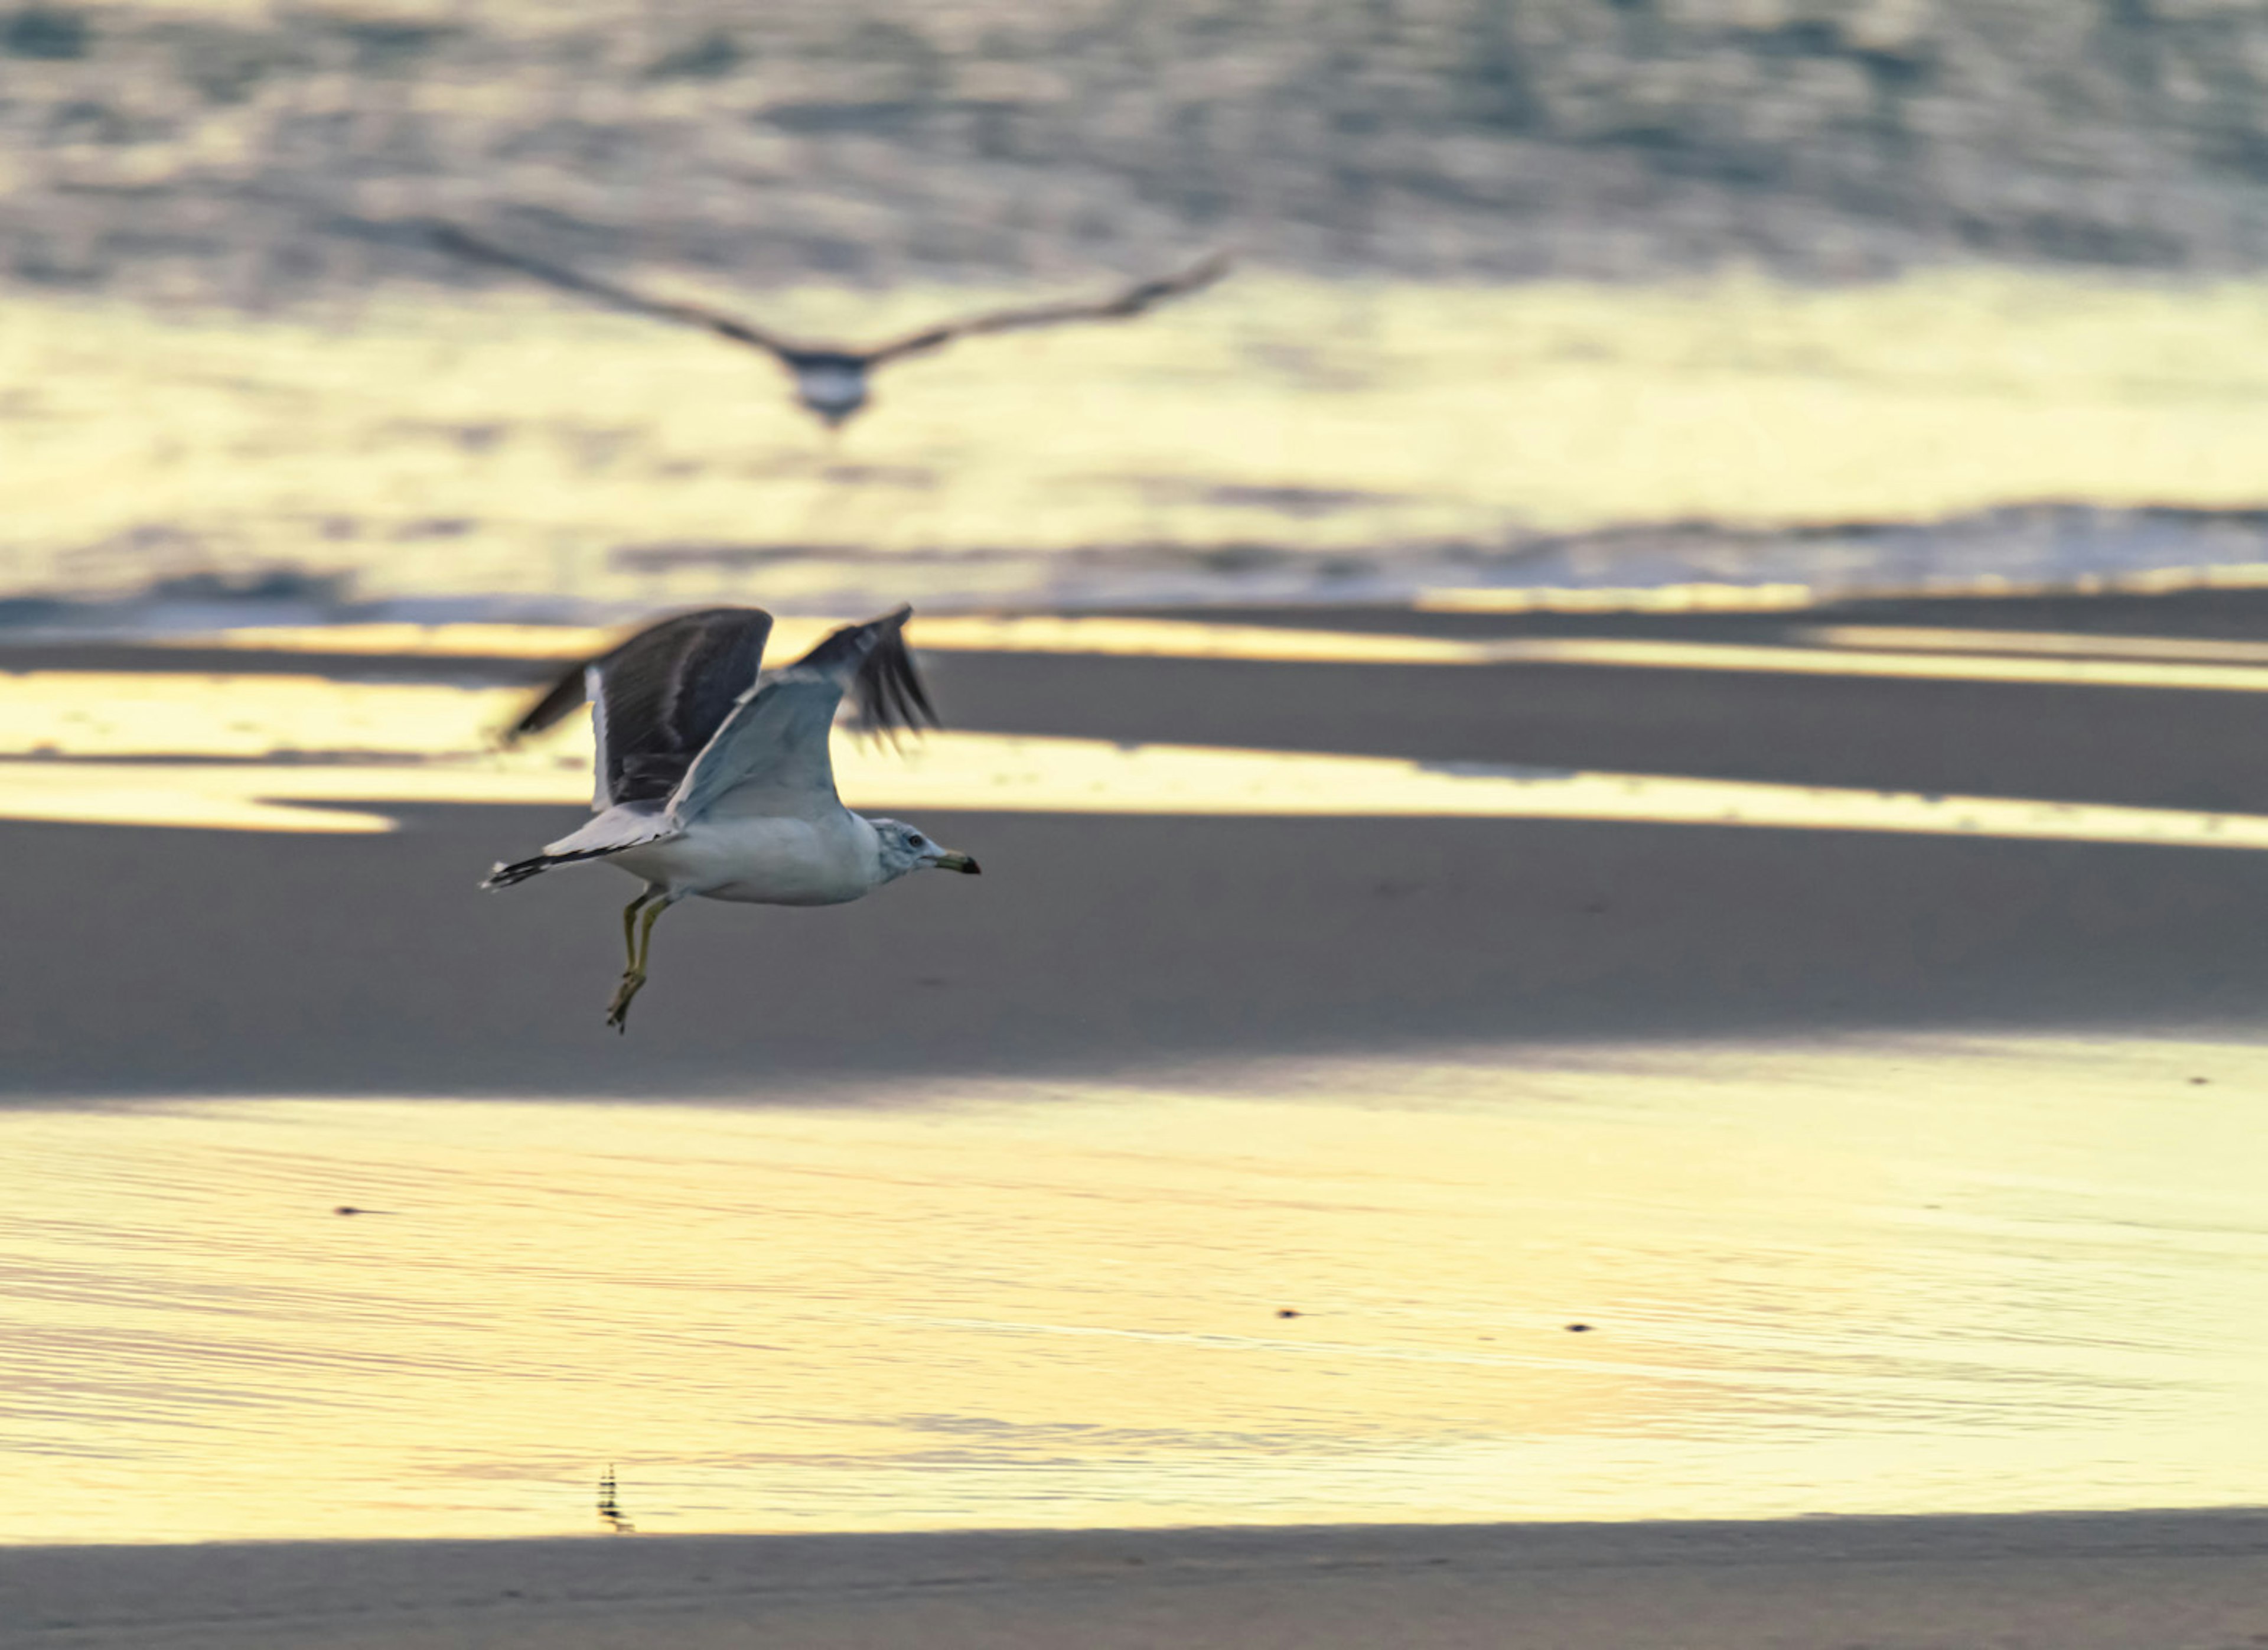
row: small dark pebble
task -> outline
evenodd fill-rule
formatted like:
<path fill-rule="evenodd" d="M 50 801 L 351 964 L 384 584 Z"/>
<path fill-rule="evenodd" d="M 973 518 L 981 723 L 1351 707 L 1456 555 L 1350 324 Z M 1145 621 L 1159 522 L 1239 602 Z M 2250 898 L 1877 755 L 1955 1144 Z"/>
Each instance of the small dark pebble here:
<path fill-rule="evenodd" d="M 1301 1315 L 1296 1310 L 1290 1308 L 1279 1308 L 1277 1313 L 1277 1316 L 1280 1319 L 1286 1319 L 1296 1318 Z"/>
<path fill-rule="evenodd" d="M 334 1212 L 335 1215 L 343 1217 L 357 1215 L 362 1212 L 358 1208 L 349 1205 L 341 1205 L 335 1208 Z"/>
<path fill-rule="evenodd" d="M 2210 1081 L 2207 1078 L 2201 1076 L 2194 1076 L 2189 1079 L 2189 1082 L 2194 1086 L 2205 1086 Z"/>
<path fill-rule="evenodd" d="M 1589 1331 L 1593 1327 L 1587 1323 L 1577 1322 L 1565 1326 L 1568 1332 L 1581 1333 Z"/>

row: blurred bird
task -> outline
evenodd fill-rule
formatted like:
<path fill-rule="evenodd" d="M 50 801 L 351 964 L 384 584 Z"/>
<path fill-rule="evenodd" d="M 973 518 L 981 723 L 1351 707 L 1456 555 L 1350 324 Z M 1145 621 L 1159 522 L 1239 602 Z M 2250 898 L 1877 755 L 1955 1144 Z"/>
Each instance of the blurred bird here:
<path fill-rule="evenodd" d="M 435 231 L 437 244 L 458 255 L 512 269 L 553 285 L 653 318 L 704 328 L 725 339 L 767 351 L 778 360 L 792 378 L 799 401 L 830 429 L 838 428 L 869 403 L 871 374 L 881 365 L 940 348 L 960 338 L 1060 324 L 1133 318 L 1169 299 L 1198 291 L 1222 278 L 1232 265 L 1227 253 L 1216 253 L 1181 273 L 1138 284 L 1105 300 L 1065 302 L 996 311 L 933 325 L 872 348 L 799 343 L 701 306 L 651 298 L 534 257 L 493 245 L 452 225 Z"/>
<path fill-rule="evenodd" d="M 789 667 L 759 674 L 772 618 L 760 608 L 719 608 L 682 615 L 648 627 L 608 652 L 567 670 L 506 733 L 507 742 L 555 724 L 586 698 L 593 705 L 595 819 L 533 858 L 496 866 L 482 888 L 507 888 L 558 866 L 601 858 L 644 882 L 622 914 L 627 965 L 606 1019 L 618 1032 L 646 978 L 653 925 L 663 910 L 688 895 L 784 906 L 845 903 L 915 870 L 934 868 L 976 875 L 977 862 L 899 821 L 854 814 L 838 800 L 828 752 L 832 721 L 846 692 L 853 696 L 861 726 L 878 732 L 938 724 L 902 635 L 909 607 L 880 619 L 837 630 Z"/>

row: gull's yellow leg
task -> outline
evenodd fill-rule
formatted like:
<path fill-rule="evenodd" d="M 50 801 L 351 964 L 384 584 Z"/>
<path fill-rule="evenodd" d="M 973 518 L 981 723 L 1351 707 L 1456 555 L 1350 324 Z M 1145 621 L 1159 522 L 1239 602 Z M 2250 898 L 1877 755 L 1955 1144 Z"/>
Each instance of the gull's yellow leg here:
<path fill-rule="evenodd" d="M 636 965 L 637 972 L 643 977 L 649 960 L 653 927 L 658 918 L 672 902 L 666 895 L 658 895 L 644 914 Z"/>
<path fill-rule="evenodd" d="M 660 914 L 674 902 L 665 894 L 657 892 L 644 906 L 635 949 L 629 966 L 609 1006 L 606 1022 L 622 1033 L 626 1032 L 626 1017 L 630 1004 L 646 982 L 653 925 Z M 630 913 L 625 914 L 626 934 L 630 923 Z"/>
<path fill-rule="evenodd" d="M 636 969 L 637 960 L 637 951 L 634 931 L 635 919 L 639 911 L 650 902 L 659 897 L 661 890 L 649 884 L 623 909 L 622 920 L 626 953 L 625 976 Z"/>

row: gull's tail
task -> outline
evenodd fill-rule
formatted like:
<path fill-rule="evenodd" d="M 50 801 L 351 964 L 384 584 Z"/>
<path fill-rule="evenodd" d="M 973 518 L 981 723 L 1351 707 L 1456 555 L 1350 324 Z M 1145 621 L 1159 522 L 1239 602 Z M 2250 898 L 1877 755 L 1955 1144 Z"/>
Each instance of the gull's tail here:
<path fill-rule="evenodd" d="M 498 863 L 481 885 L 484 891 L 511 887 L 559 866 L 602 858 L 675 836 L 678 831 L 657 805 L 619 805 L 597 816 L 574 833 L 549 845 L 541 854 L 516 862 Z"/>
<path fill-rule="evenodd" d="M 548 855 L 540 855 L 520 861 L 509 863 L 498 862 L 480 886 L 482 890 L 493 890 L 517 885 L 561 863 L 562 859 Z"/>

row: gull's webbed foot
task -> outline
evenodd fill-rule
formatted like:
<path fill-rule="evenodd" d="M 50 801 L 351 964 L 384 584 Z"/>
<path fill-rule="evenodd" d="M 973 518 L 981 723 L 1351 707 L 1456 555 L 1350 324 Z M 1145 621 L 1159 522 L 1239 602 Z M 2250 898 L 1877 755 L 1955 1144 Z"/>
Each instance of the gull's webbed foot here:
<path fill-rule="evenodd" d="M 660 888 L 651 886 L 624 913 L 625 941 L 630 940 L 633 919 L 637 920 L 637 931 L 626 969 L 608 1011 L 607 1023 L 621 1033 L 626 1032 L 626 1020 L 630 1005 L 646 982 L 653 926 L 659 917 L 674 899 Z"/>
<path fill-rule="evenodd" d="M 625 973 L 608 1006 L 606 1023 L 622 1034 L 626 1034 L 626 1021 L 630 1005 L 644 984 L 647 976 L 642 971 L 630 971 Z"/>

